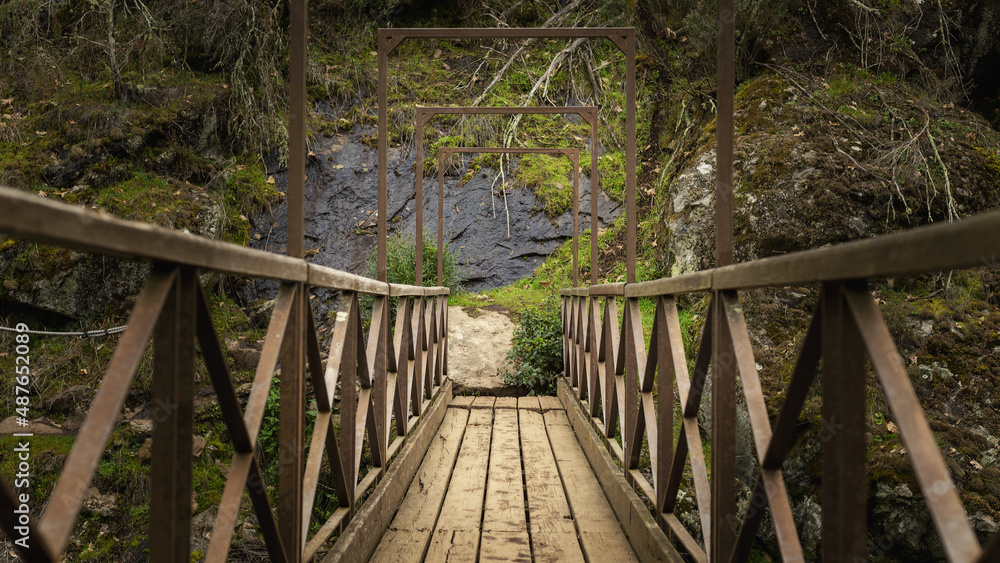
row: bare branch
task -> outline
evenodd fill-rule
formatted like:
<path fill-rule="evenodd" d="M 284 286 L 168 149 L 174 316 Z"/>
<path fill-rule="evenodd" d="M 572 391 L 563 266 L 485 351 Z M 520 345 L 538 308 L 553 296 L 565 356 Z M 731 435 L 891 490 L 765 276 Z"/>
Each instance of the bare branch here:
<path fill-rule="evenodd" d="M 528 37 L 508 59 L 504 65 L 498 72 L 492 81 L 474 101 L 471 106 L 477 106 L 499 82 L 505 73 L 509 68 L 518 58 L 525 49 L 534 39 Z M 550 27 L 564 19 L 566 15 L 579 6 L 583 0 L 575 0 L 555 14 L 540 26 L 543 28 Z"/>

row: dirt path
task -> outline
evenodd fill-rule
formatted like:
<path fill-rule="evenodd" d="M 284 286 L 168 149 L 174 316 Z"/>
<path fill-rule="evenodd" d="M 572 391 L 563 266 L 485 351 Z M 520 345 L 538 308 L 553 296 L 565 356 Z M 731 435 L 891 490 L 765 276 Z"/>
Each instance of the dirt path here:
<path fill-rule="evenodd" d="M 456 394 L 475 394 L 499 396 L 517 394 L 516 388 L 505 386 L 498 372 L 506 363 L 505 357 L 511 346 L 514 325 L 510 319 L 499 312 L 481 309 L 470 315 L 462 307 L 452 306 L 449 309 L 449 348 L 448 365 L 450 377 L 454 380 Z"/>

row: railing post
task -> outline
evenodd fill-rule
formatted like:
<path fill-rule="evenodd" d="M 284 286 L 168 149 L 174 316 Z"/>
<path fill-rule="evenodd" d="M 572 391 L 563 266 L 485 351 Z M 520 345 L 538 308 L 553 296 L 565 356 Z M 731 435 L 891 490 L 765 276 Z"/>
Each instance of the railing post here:
<path fill-rule="evenodd" d="M 387 453 L 389 429 L 389 420 L 392 407 L 388 400 L 389 395 L 388 390 L 389 379 L 387 369 L 388 360 L 387 351 L 389 324 L 389 317 L 388 313 L 389 301 L 387 297 L 374 297 L 373 316 L 367 344 L 367 357 L 369 364 L 373 366 L 373 403 L 375 414 L 373 421 L 378 437 L 378 451 L 373 453 L 372 459 L 378 465 L 385 466 L 387 462 Z M 378 319 L 373 318 L 377 315 Z"/>
<path fill-rule="evenodd" d="M 822 540 L 824 561 L 867 561 L 865 437 L 865 382 L 866 378 L 864 345 L 851 318 L 843 294 L 843 285 L 839 283 L 825 283 L 822 299 L 822 422 L 821 437 L 823 454 L 822 473 Z"/>
<path fill-rule="evenodd" d="M 423 137 L 422 133 L 425 122 L 425 113 L 418 109 L 416 119 L 415 138 L 416 144 L 415 209 L 415 278 L 414 285 L 419 287 L 423 286 L 422 274 L 423 258 L 423 209 L 424 205 L 423 198 Z"/>
<path fill-rule="evenodd" d="M 656 507 L 658 516 L 664 511 L 665 493 L 673 462 L 674 406 L 674 383 L 676 375 L 673 364 L 673 353 L 670 342 L 670 327 L 667 321 L 666 310 L 666 297 L 658 296 L 654 323 L 653 338 L 650 343 L 651 352 L 655 346 L 657 363 L 655 384 L 657 393 L 656 446 L 657 460 L 655 470 Z M 675 317 L 676 311 L 671 298 L 670 306 Z M 681 416 L 683 417 L 683 405 L 681 405 Z M 680 433 L 684 432 L 682 427 Z"/>
<path fill-rule="evenodd" d="M 151 416 L 154 420 L 150 503 L 151 523 L 149 533 L 151 562 L 190 562 L 190 524 L 191 520 L 193 403 L 195 302 L 197 278 L 193 267 L 180 267 L 154 331 L 154 368 Z"/>
<path fill-rule="evenodd" d="M 297 284 L 281 352 L 282 373 L 280 377 L 279 436 L 278 515 L 279 533 L 286 551 L 286 561 L 301 562 L 303 547 L 302 539 L 303 469 L 302 457 L 304 452 L 305 348 L 305 318 L 308 308 L 308 293 L 303 284 Z"/>
<path fill-rule="evenodd" d="M 707 547 L 712 561 L 727 561 L 734 547 L 738 523 L 736 512 L 735 489 L 736 389 L 735 361 L 731 336 L 728 331 L 722 299 L 722 292 L 714 291 L 710 310 L 713 317 L 712 372 L 711 473 L 711 545 Z"/>
<path fill-rule="evenodd" d="M 600 388 L 599 361 L 599 354 L 601 321 L 599 308 L 599 297 L 589 296 L 588 320 L 587 339 L 589 356 L 588 369 L 588 415 L 593 418 L 598 412 L 598 407 L 602 399 L 602 392 Z"/>

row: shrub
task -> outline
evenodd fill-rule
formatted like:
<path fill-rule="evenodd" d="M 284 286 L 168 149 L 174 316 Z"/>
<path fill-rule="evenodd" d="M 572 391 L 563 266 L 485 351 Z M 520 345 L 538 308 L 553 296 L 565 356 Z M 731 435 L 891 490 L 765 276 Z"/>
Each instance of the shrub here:
<path fill-rule="evenodd" d="M 389 238 L 387 246 L 387 279 L 388 283 L 413 285 L 415 281 L 415 268 L 416 248 L 414 236 L 408 233 L 398 233 Z M 424 286 L 437 286 L 437 243 L 425 230 L 423 234 L 423 265 L 422 278 Z M 443 278 L 442 285 L 456 292 L 461 289 L 462 273 L 455 254 L 446 241 L 443 253 Z M 368 277 L 375 278 L 377 273 L 377 255 L 373 253 L 367 262 Z"/>
<path fill-rule="evenodd" d="M 526 310 L 514 332 L 512 349 L 506 354 L 512 369 L 505 369 L 503 373 L 505 383 L 527 387 L 531 394 L 548 394 L 554 390 L 557 378 L 562 370 L 562 330 L 558 298 L 550 297 L 537 309 Z"/>

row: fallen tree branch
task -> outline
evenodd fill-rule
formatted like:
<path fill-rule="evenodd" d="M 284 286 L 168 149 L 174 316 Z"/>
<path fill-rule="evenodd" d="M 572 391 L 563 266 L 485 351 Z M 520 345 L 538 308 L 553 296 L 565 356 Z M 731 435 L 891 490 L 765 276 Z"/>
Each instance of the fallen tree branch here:
<path fill-rule="evenodd" d="M 533 38 L 527 38 L 508 59 L 502 68 L 497 73 L 492 81 L 474 101 L 471 106 L 478 106 L 493 88 L 498 84 L 502 77 L 528 46 L 533 42 Z M 564 19 L 568 13 L 575 9 L 581 4 L 583 0 L 576 0 L 571 3 L 555 14 L 540 26 L 542 28 L 550 27 Z"/>

